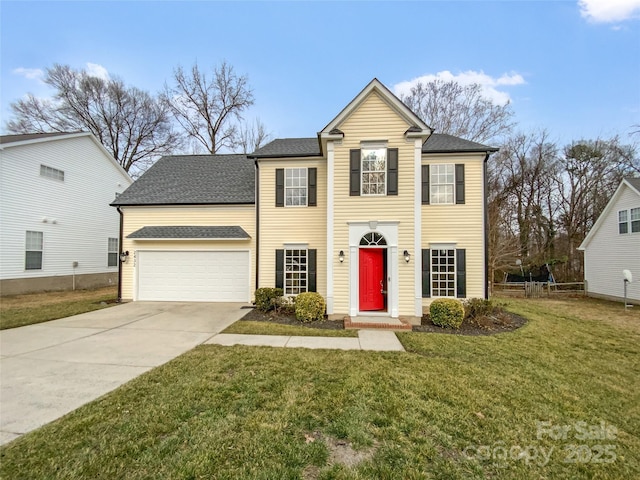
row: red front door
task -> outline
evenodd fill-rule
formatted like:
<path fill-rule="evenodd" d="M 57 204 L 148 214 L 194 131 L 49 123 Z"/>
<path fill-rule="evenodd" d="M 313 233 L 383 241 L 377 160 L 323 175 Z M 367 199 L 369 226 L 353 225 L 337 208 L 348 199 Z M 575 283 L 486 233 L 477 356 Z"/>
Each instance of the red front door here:
<path fill-rule="evenodd" d="M 367 311 L 382 310 L 385 308 L 384 295 L 385 278 L 383 254 L 387 250 L 378 248 L 361 248 L 359 251 L 359 307 L 360 311 Z"/>

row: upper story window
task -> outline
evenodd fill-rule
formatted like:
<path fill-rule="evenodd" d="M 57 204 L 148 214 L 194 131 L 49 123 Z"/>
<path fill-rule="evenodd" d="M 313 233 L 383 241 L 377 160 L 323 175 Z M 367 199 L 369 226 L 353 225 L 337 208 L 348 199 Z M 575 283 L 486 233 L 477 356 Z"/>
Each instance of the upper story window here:
<path fill-rule="evenodd" d="M 294 206 L 307 206 L 307 168 L 285 168 L 285 206 L 289 207 Z"/>
<path fill-rule="evenodd" d="M 108 266 L 113 267 L 118 265 L 118 238 L 108 238 Z"/>
<path fill-rule="evenodd" d="M 43 245 L 43 232 L 33 231 L 26 231 L 25 263 L 25 270 L 42 270 Z"/>
<path fill-rule="evenodd" d="M 431 178 L 430 179 L 431 188 L 430 193 L 430 204 L 454 204 L 454 193 L 455 181 L 454 164 L 438 164 L 436 165 L 431 165 L 430 174 Z"/>
<path fill-rule="evenodd" d="M 387 150 L 385 146 L 381 145 L 370 145 L 361 147 L 361 195 L 386 195 L 387 155 Z"/>
<path fill-rule="evenodd" d="M 618 212 L 618 214 L 619 234 L 625 234 L 629 232 L 628 217 L 628 211 L 626 210 L 622 210 Z"/>
<path fill-rule="evenodd" d="M 636 208 L 632 208 L 630 211 L 631 229 L 631 233 L 636 233 L 640 232 L 640 207 Z"/>
<path fill-rule="evenodd" d="M 41 164 L 40 167 L 40 174 L 41 176 L 49 178 L 60 181 L 64 181 L 64 171 L 57 169 Z"/>

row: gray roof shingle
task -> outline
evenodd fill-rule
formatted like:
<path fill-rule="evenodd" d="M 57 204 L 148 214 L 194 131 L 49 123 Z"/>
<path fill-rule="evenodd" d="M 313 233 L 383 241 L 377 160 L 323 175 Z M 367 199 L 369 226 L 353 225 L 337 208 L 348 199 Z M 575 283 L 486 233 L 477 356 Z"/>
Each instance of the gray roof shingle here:
<path fill-rule="evenodd" d="M 442 134 L 434 133 L 426 140 L 422 147 L 422 153 L 443 153 L 466 152 L 494 152 L 498 150 L 497 148 L 491 147 L 447 134 Z"/>
<path fill-rule="evenodd" d="M 249 234 L 239 226 L 146 226 L 128 235 L 127 238 L 136 239 L 250 239 Z"/>
<path fill-rule="evenodd" d="M 321 155 L 319 142 L 317 138 L 285 138 L 281 139 L 276 139 L 252 153 L 251 157 L 265 158 L 276 157 L 296 157 L 319 156 Z"/>
<path fill-rule="evenodd" d="M 113 206 L 139 205 L 191 205 L 214 204 L 255 204 L 255 163 L 245 155 L 230 154 L 228 155 L 178 155 L 162 157 L 112 203 Z"/>
<path fill-rule="evenodd" d="M 631 184 L 634 188 L 640 192 L 640 177 L 638 178 L 637 178 L 628 177 L 624 179 Z"/>

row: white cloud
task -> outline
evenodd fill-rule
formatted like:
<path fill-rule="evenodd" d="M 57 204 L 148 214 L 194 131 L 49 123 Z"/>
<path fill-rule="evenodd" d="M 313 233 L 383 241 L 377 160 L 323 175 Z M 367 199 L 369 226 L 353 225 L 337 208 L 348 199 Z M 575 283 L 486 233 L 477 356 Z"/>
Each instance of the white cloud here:
<path fill-rule="evenodd" d="M 39 82 L 43 82 L 44 75 L 44 71 L 40 69 L 37 69 L 20 67 L 12 70 L 12 74 L 20 75 L 30 80 L 38 80 Z"/>
<path fill-rule="evenodd" d="M 436 80 L 449 81 L 455 81 L 461 85 L 480 84 L 483 96 L 488 99 L 499 105 L 503 105 L 511 100 L 508 93 L 499 89 L 497 87 L 520 85 L 526 83 L 522 75 L 513 72 L 505 74 L 497 78 L 492 77 L 481 71 L 479 72 L 469 70 L 455 75 L 448 71 L 442 71 L 435 74 L 427 74 L 408 81 L 401 82 L 393 86 L 394 93 L 399 96 L 410 94 L 411 87 L 420 82 L 425 83 Z"/>
<path fill-rule="evenodd" d="M 636 18 L 640 18 L 640 0 L 579 0 L 578 3 L 580 10 L 582 16 L 590 21 L 598 23 L 606 23 L 617 22 Z"/>
<path fill-rule="evenodd" d="M 109 74 L 106 68 L 101 65 L 88 62 L 87 65 L 86 71 L 88 75 L 99 78 L 106 81 L 110 79 Z"/>

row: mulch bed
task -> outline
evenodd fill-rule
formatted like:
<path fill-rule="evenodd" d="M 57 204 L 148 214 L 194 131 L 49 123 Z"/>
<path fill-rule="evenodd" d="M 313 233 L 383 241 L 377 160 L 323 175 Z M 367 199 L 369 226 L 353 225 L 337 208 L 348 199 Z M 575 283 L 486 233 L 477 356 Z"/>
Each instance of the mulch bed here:
<path fill-rule="evenodd" d="M 513 331 L 523 326 L 528 321 L 524 318 L 506 311 L 500 311 L 493 315 L 476 319 L 465 320 L 459 329 L 439 327 L 433 324 L 429 319 L 428 315 L 423 316 L 422 324 L 418 326 L 413 326 L 412 330 L 416 332 L 439 333 L 462 335 L 489 335 Z M 342 321 L 325 320 L 317 322 L 305 323 L 301 322 L 293 315 L 275 311 L 264 313 L 253 308 L 240 320 L 276 323 L 281 324 L 299 326 L 315 329 L 343 330 L 344 326 Z"/>

